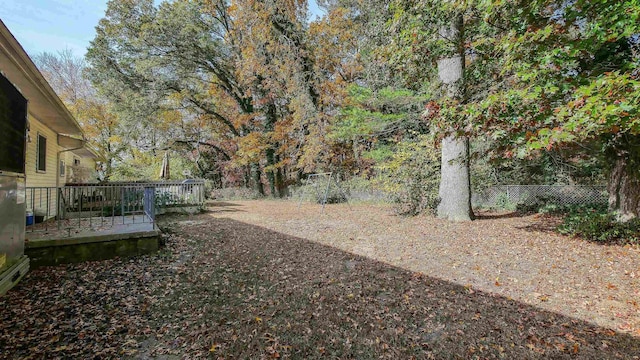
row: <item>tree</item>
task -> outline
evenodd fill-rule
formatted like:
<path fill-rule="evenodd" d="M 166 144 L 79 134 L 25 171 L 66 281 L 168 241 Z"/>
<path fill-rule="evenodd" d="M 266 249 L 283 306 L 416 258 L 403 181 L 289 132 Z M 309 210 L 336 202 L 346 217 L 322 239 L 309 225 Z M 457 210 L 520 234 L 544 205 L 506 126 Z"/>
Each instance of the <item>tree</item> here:
<path fill-rule="evenodd" d="M 338 0 L 322 2 L 327 9 L 327 16 L 313 23 L 310 30 L 316 40 L 316 51 L 319 67 L 318 73 L 323 74 L 321 98 L 329 100 L 323 109 L 330 115 L 328 143 L 337 154 L 334 158 L 345 159 L 343 170 L 356 173 L 369 172 L 371 159 L 362 159 L 369 152 L 383 153 L 389 151 L 399 142 L 429 131 L 420 119 L 424 99 L 419 89 L 411 86 L 393 71 L 386 58 L 388 45 L 387 23 L 393 15 L 386 6 L 385 1 L 369 1 Z"/>
<path fill-rule="evenodd" d="M 533 2 L 505 2 L 480 8 L 486 21 L 506 30 L 491 42 L 499 52 L 498 61 L 501 71 L 495 78 L 497 84 L 484 99 L 466 110 L 467 117 L 472 119 L 475 131 L 490 134 L 501 146 L 497 148 L 504 156 L 526 158 L 554 149 L 572 150 L 577 154 L 585 154 L 603 158 L 602 166 L 608 168 L 609 178 L 610 211 L 618 211 L 623 219 L 637 216 L 640 212 L 640 180 L 637 163 L 640 158 L 637 148 L 640 133 L 638 107 L 640 96 L 640 60 L 638 52 L 640 4 L 635 1 L 547 1 Z"/>
<path fill-rule="evenodd" d="M 238 0 L 231 3 L 231 7 L 235 25 L 230 35 L 235 39 L 240 61 L 236 63 L 241 82 L 250 90 L 254 99 L 256 111 L 262 112 L 262 117 L 254 122 L 254 127 L 262 132 L 265 143 L 264 150 L 266 161 L 265 169 L 272 195 L 284 196 L 284 174 L 286 162 L 281 158 L 295 143 L 295 130 L 304 131 L 308 123 L 312 123 L 318 116 L 319 97 L 315 82 L 313 55 L 307 44 L 306 35 L 306 1 L 272 1 Z"/>
<path fill-rule="evenodd" d="M 427 115 L 430 120 L 437 122 L 444 135 L 489 135 L 497 146 L 489 152 L 494 156 L 528 158 L 539 156 L 543 151 L 572 150 L 576 156 L 590 155 L 604 158 L 602 165 L 612 164 L 609 169 L 610 209 L 621 213 L 622 219 L 637 216 L 640 211 L 640 182 L 637 175 L 638 111 L 638 24 L 639 4 L 634 1 L 559 1 L 548 0 L 534 2 L 520 1 L 498 2 L 488 1 L 450 2 L 397 2 L 397 20 L 394 24 L 400 58 L 392 58 L 409 74 L 428 74 L 429 70 L 420 65 L 446 58 L 448 39 L 442 36 L 440 41 L 434 41 L 435 28 L 452 14 L 462 14 L 464 55 L 468 58 L 464 63 L 465 101 L 435 101 L 429 104 Z M 427 83 L 436 83 L 427 77 Z"/>
<path fill-rule="evenodd" d="M 455 221 L 469 221 L 474 217 L 471 205 L 471 185 L 469 161 L 469 141 L 465 122 L 460 120 L 458 114 L 437 111 L 445 105 L 454 108 L 461 108 L 466 104 L 469 94 L 465 72 L 468 39 L 466 33 L 467 24 L 473 21 L 469 16 L 469 5 L 446 1 L 438 2 L 421 1 L 408 3 L 397 1 L 394 5 L 396 15 L 391 27 L 397 40 L 392 49 L 401 56 L 390 59 L 401 69 L 407 79 L 413 79 L 421 84 L 421 90 L 430 93 L 431 101 L 427 109 L 426 118 L 439 125 L 433 129 L 441 134 L 441 177 L 439 191 L 440 200 L 437 210 L 437 217 Z"/>
<path fill-rule="evenodd" d="M 441 145 L 441 178 L 439 188 L 439 196 L 440 200 L 437 210 L 437 216 L 448 220 L 459 221 L 467 221 L 472 220 L 474 216 L 471 207 L 471 186 L 469 164 L 469 138 L 452 133 L 443 138 Z M 464 35 L 464 24 L 462 14 L 455 14 L 449 26 L 441 27 L 439 36 L 452 42 L 453 50 L 450 57 L 444 57 L 438 60 L 437 64 L 438 70 L 438 77 L 444 88 L 445 95 L 451 102 L 465 103 L 464 66 L 465 62 Z"/>
<path fill-rule="evenodd" d="M 206 131 L 196 132 L 184 127 L 181 142 L 206 146 L 220 154 L 219 161 L 226 167 L 244 168 L 247 180 L 251 177 L 257 191 L 264 194 L 261 173 L 266 172 L 272 196 L 283 195 L 287 166 L 295 167 L 295 162 L 285 158 L 286 154 L 298 146 L 297 133 L 306 129 L 318 115 L 318 92 L 314 78 L 313 55 L 306 42 L 306 1 L 188 0 L 161 3 L 157 8 L 152 0 L 137 0 L 125 2 L 110 1 L 106 15 L 97 28 L 97 34 L 87 55 L 92 67 L 92 79 L 98 88 L 119 106 L 120 113 L 135 124 L 145 123 L 147 131 L 153 131 L 157 119 L 164 111 L 179 111 L 184 119 L 200 119 L 195 123 L 202 125 L 201 119 L 208 119 Z M 153 142 L 154 147 L 166 147 L 172 138 L 165 137 Z M 144 136 L 155 139 L 155 133 Z"/>
<path fill-rule="evenodd" d="M 105 171 L 107 180 L 111 175 L 115 164 L 119 159 L 125 148 L 119 119 L 112 109 L 108 101 L 97 94 L 86 74 L 87 66 L 83 59 L 74 55 L 70 50 L 63 50 L 56 54 L 44 52 L 35 56 L 34 61 L 44 76 L 78 121 L 82 127 L 90 146 L 98 152 L 105 160 L 106 167 Z"/>
<path fill-rule="evenodd" d="M 152 1 L 139 0 L 127 2 L 110 1 L 105 18 L 101 20 L 87 57 L 91 65 L 91 79 L 105 96 L 117 105 L 117 109 L 131 130 L 143 124 L 142 132 L 136 131 L 146 143 L 138 144 L 147 151 L 172 147 L 180 150 L 211 153 L 205 158 L 214 160 L 216 165 L 202 167 L 202 157 L 197 155 L 193 158 L 200 169 L 232 166 L 231 155 L 237 154 L 238 140 L 252 132 L 250 120 L 254 115 L 254 108 L 250 93 L 243 88 L 236 74 L 233 39 L 228 36 L 233 23 L 225 1 L 187 1 L 163 2 L 157 8 Z M 246 174 L 248 179 L 250 165 L 253 169 L 256 190 L 262 193 L 260 173 L 254 164 L 247 164 Z"/>

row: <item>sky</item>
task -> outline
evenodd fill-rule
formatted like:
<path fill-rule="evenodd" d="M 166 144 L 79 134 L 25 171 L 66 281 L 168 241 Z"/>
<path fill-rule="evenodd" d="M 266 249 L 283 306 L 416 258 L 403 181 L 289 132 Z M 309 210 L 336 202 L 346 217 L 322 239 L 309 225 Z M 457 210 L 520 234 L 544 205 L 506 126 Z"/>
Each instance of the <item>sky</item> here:
<path fill-rule="evenodd" d="M 30 56 L 45 52 L 56 53 L 65 49 L 70 49 L 76 56 L 84 56 L 91 40 L 95 37 L 95 27 L 104 15 L 107 5 L 107 0 L 0 0 L 0 18 L 5 24 Z M 315 17 L 322 13 L 317 6 L 315 0 L 310 0 L 310 10 Z"/>

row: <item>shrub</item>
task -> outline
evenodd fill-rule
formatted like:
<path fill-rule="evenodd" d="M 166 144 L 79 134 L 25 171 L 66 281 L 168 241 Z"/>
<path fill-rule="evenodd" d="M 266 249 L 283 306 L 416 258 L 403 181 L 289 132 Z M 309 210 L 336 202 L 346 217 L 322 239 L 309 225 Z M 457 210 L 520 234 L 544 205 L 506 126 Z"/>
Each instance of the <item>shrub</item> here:
<path fill-rule="evenodd" d="M 514 204 L 510 199 L 507 193 L 502 193 L 497 196 L 495 204 L 495 208 L 505 210 L 511 211 L 515 210 L 520 207 L 521 207 L 521 204 Z"/>
<path fill-rule="evenodd" d="M 179 196 L 169 191 L 157 191 L 155 195 L 155 204 L 156 208 L 166 207 L 172 205 L 179 204 L 185 201 Z"/>
<path fill-rule="evenodd" d="M 253 189 L 246 188 L 242 187 L 233 187 L 235 188 L 213 189 L 211 192 L 209 198 L 219 200 L 253 200 L 258 199 L 262 197 L 258 192 Z"/>
<path fill-rule="evenodd" d="M 392 194 L 398 214 L 415 215 L 424 211 L 431 212 L 437 207 L 439 200 L 438 194 L 440 173 L 440 165 L 439 154 L 430 136 L 420 135 L 416 139 L 406 140 L 399 142 L 395 151 L 389 159 L 375 167 L 379 174 L 380 187 L 386 192 Z"/>
<path fill-rule="evenodd" d="M 575 206 L 567 207 L 568 213 L 565 217 L 562 224 L 557 228 L 558 232 L 568 235 L 578 236 L 588 240 L 603 243 L 637 244 L 640 238 L 640 219 L 635 219 L 625 222 L 618 221 L 615 214 L 608 212 L 605 205 L 591 205 L 589 206 Z"/>
<path fill-rule="evenodd" d="M 393 196 L 383 189 L 380 181 L 373 179 L 367 179 L 361 176 L 354 177 L 345 181 L 340 182 L 340 186 L 345 190 L 349 196 L 348 201 L 353 202 L 382 203 L 388 204 L 393 202 Z"/>
<path fill-rule="evenodd" d="M 315 177 L 311 180 L 303 180 L 303 185 L 290 189 L 290 193 L 292 194 L 292 198 L 298 199 L 302 198 L 303 201 L 314 202 L 320 204 L 324 203 L 325 193 L 326 195 L 326 203 L 329 204 L 345 203 L 349 199 L 344 195 L 348 195 L 348 190 L 342 182 L 339 189 L 333 179 L 330 180 L 328 177 Z M 329 192 L 327 193 L 327 187 L 329 184 Z"/>
<path fill-rule="evenodd" d="M 540 213 L 541 214 L 557 214 L 569 212 L 567 210 L 567 206 L 554 203 L 547 203 L 549 204 L 544 204 L 540 206 L 537 206 L 536 212 Z"/>

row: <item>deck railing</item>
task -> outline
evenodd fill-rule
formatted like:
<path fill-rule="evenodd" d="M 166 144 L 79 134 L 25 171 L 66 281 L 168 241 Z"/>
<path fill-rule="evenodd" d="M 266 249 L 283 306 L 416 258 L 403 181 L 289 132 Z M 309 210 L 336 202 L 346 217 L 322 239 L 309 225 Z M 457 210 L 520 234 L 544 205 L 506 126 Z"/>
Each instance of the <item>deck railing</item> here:
<path fill-rule="evenodd" d="M 44 231 L 73 231 L 90 229 L 98 230 L 119 225 L 153 224 L 158 210 L 164 210 L 168 208 L 188 206 L 202 206 L 204 202 L 204 181 L 196 180 L 190 180 L 186 182 L 126 182 L 95 184 L 68 184 L 62 187 L 27 187 L 27 209 L 32 211 L 34 216 L 31 224 L 27 221 L 27 232 Z"/>

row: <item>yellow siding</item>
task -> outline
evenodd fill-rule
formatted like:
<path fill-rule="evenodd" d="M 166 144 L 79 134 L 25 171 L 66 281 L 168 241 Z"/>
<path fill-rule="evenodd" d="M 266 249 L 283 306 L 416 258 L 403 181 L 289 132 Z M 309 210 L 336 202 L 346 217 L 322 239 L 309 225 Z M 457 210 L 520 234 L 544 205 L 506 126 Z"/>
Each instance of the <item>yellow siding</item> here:
<path fill-rule="evenodd" d="M 30 127 L 29 134 L 30 141 L 27 143 L 25 171 L 26 175 L 26 186 L 29 188 L 45 187 L 54 188 L 57 184 L 58 169 L 57 154 L 60 149 L 58 143 L 57 134 L 39 121 L 30 114 L 29 120 Z M 49 190 L 49 193 L 45 189 L 32 191 L 27 193 L 27 208 L 35 211 L 40 210 L 47 212 L 49 217 L 56 216 L 56 197 L 55 190 Z M 36 171 L 36 166 L 38 134 L 47 138 L 46 168 L 45 172 Z M 60 185 L 64 182 L 63 178 Z"/>

